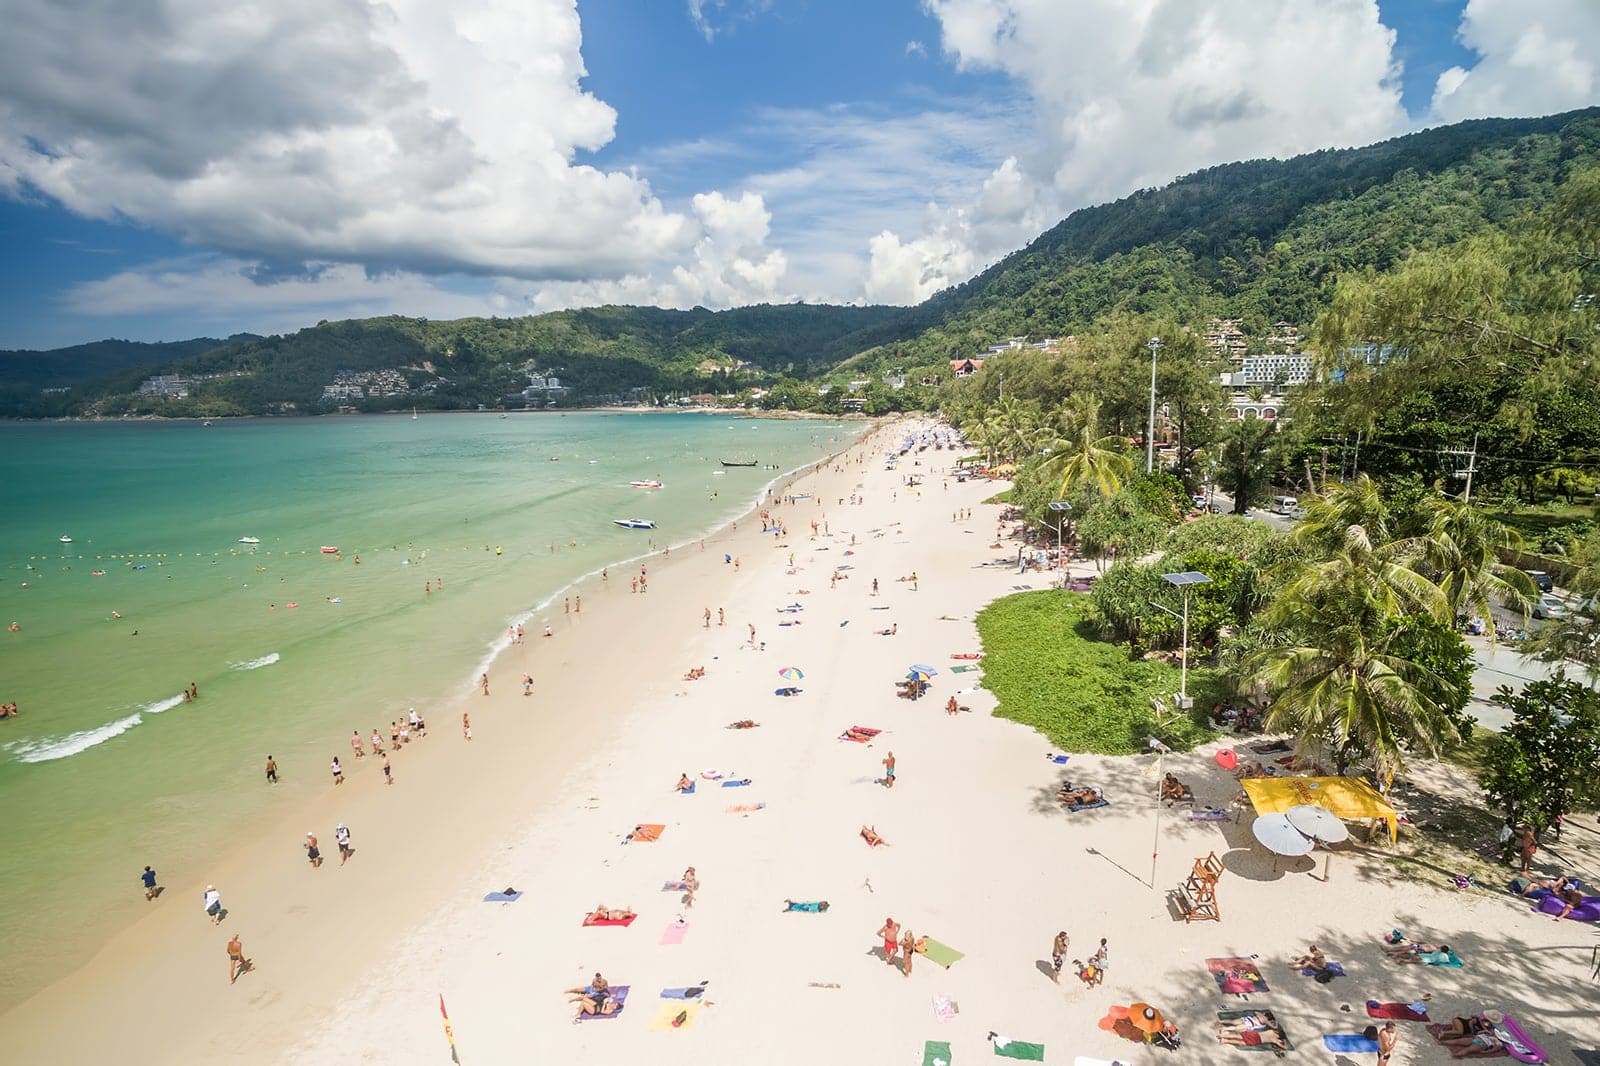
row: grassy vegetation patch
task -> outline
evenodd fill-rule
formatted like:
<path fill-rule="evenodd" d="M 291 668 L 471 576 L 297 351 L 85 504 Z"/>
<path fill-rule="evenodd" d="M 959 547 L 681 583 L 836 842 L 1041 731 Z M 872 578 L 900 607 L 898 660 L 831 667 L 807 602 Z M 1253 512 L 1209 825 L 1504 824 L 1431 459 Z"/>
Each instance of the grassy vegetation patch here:
<path fill-rule="evenodd" d="M 1216 736 L 1202 723 L 1203 711 L 1217 699 L 1222 685 L 1210 669 L 1190 669 L 1188 688 L 1198 710 L 1159 721 L 1151 700 L 1161 696 L 1173 708 L 1179 685 L 1179 668 L 1166 663 L 1130 660 L 1127 647 L 1101 642 L 1084 618 L 1089 596 L 1054 589 L 1016 594 L 993 602 L 978 615 L 977 624 L 984 648 L 984 684 L 1000 701 L 995 714 L 1039 730 L 1056 746 L 1068 752 L 1124 754 L 1146 749 L 1146 738 L 1154 735 L 1175 748 L 1187 749 Z"/>

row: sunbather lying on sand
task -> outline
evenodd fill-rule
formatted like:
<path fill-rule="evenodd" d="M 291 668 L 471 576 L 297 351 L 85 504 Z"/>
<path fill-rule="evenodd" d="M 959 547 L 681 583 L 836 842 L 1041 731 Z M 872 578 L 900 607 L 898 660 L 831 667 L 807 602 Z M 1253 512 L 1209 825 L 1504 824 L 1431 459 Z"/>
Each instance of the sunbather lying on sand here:
<path fill-rule="evenodd" d="M 731 729 L 748 729 L 758 727 L 759 723 L 749 719 L 745 719 L 731 723 L 724 728 Z"/>
<path fill-rule="evenodd" d="M 874 734 L 865 730 L 859 729 L 855 727 L 849 727 L 844 734 L 844 738 L 857 741 L 869 741 L 873 739 Z"/>
<path fill-rule="evenodd" d="M 1563 909 L 1553 919 L 1558 922 L 1567 917 L 1573 909 L 1583 904 L 1585 897 L 1578 889 L 1568 888 L 1563 891 L 1557 892 L 1556 896 L 1562 901 Z"/>
<path fill-rule="evenodd" d="M 1099 788 L 1092 786 L 1082 786 L 1074 789 L 1063 783 L 1057 794 L 1058 801 L 1069 807 L 1095 803 L 1103 799 L 1103 793 Z"/>
<path fill-rule="evenodd" d="M 684 676 L 684 680 L 697 680 L 705 676 L 705 667 L 697 667 L 689 670 Z"/>
<path fill-rule="evenodd" d="M 1235 773 L 1235 777 L 1241 780 L 1249 778 L 1259 778 L 1271 776 L 1270 771 L 1258 760 L 1251 764 L 1241 765 Z"/>
<path fill-rule="evenodd" d="M 675 790 L 680 793 L 687 793 L 693 791 L 695 786 L 693 781 L 684 772 L 675 786 Z"/>
<path fill-rule="evenodd" d="M 1521 894 L 1528 897 L 1539 891 L 1559 895 L 1566 891 L 1572 884 L 1571 879 L 1567 876 L 1532 880 Z"/>
<path fill-rule="evenodd" d="M 1451 953 L 1449 945 L 1440 945 L 1423 942 L 1406 942 L 1393 946 L 1385 946 L 1383 950 L 1390 958 L 1399 963 L 1411 963 L 1445 961 Z"/>
<path fill-rule="evenodd" d="M 1482 1053 L 1493 1051 L 1501 1047 L 1501 1042 L 1491 1030 L 1467 1035 L 1450 1035 L 1443 1033 L 1436 1038 L 1441 1045 L 1450 1051 L 1454 1057 L 1464 1057 L 1466 1052 L 1477 1052 L 1481 1057 Z"/>
<path fill-rule="evenodd" d="M 875 631 L 876 635 L 893 636 L 897 635 L 897 623 L 893 623 L 890 628 L 878 630 Z"/>
<path fill-rule="evenodd" d="M 871 846 L 887 846 L 888 842 L 882 838 L 872 826 L 863 825 L 860 831 L 861 837 Z"/>
<path fill-rule="evenodd" d="M 1497 1011 L 1486 1011 L 1467 1017 L 1456 1017 L 1446 1023 L 1446 1027 L 1439 1037 L 1442 1042 L 1450 1038 L 1470 1037 L 1475 1034 L 1492 1032 L 1495 1026 L 1503 1021 L 1503 1015 Z"/>
<path fill-rule="evenodd" d="M 1252 1012 L 1235 1019 L 1219 1020 L 1215 1023 L 1217 1039 L 1221 1043 L 1234 1046 L 1255 1047 L 1263 1046 L 1284 1047 L 1284 1035 L 1279 1031 L 1273 1018 L 1268 1012 Z"/>
<path fill-rule="evenodd" d="M 826 912 L 830 905 L 828 901 L 795 901 L 786 899 L 784 911 Z"/>
<path fill-rule="evenodd" d="M 603 905 L 599 905 L 585 917 L 591 922 L 614 921 L 625 921 L 635 917 L 635 912 L 627 908 L 609 908 Z"/>

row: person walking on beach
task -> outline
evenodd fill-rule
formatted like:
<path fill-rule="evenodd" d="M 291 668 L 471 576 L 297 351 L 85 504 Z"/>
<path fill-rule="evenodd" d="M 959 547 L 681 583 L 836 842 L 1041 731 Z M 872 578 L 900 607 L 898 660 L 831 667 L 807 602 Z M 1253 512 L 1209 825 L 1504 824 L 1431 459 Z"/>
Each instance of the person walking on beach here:
<path fill-rule="evenodd" d="M 371 746 L 373 754 L 379 754 L 382 750 L 381 734 L 378 728 L 374 726 L 370 739 Z"/>
<path fill-rule="evenodd" d="M 1058 932 L 1053 940 L 1051 949 L 1052 971 L 1052 981 L 1059 985 L 1059 977 L 1063 967 L 1063 961 L 1068 951 L 1070 942 L 1065 930 Z"/>
<path fill-rule="evenodd" d="M 391 720 L 390 735 L 390 751 L 398 751 L 400 748 L 400 730 L 397 722 Z"/>
<path fill-rule="evenodd" d="M 251 969 L 251 964 L 243 955 L 241 939 L 236 931 L 226 946 L 229 962 L 230 985 L 236 982 L 237 976 Z"/>
<path fill-rule="evenodd" d="M 364 753 L 362 741 L 358 730 L 352 731 L 351 745 L 354 753 L 357 758 L 364 757 Z"/>
<path fill-rule="evenodd" d="M 211 917 L 213 925 L 218 925 L 222 919 L 222 905 L 220 899 L 220 894 L 213 885 L 208 885 L 203 896 L 203 906 L 206 914 Z"/>
<path fill-rule="evenodd" d="M 708 629 L 710 628 L 711 616 L 711 611 L 709 607 L 705 607 L 703 615 L 703 628 Z"/>
<path fill-rule="evenodd" d="M 1520 849 L 1522 863 L 1521 868 L 1521 874 L 1525 877 L 1529 875 L 1532 861 L 1537 849 L 1537 843 L 1535 831 L 1531 825 L 1523 824 Z"/>
<path fill-rule="evenodd" d="M 892 917 L 888 917 L 877 935 L 881 938 L 885 960 L 889 965 L 894 966 L 894 954 L 898 951 L 900 927 Z"/>
<path fill-rule="evenodd" d="M 309 863 L 313 869 L 320 867 L 321 863 L 321 858 L 317 839 L 313 832 L 307 832 L 304 846 L 308 856 Z"/>
<path fill-rule="evenodd" d="M 718 622 L 718 626 L 721 627 L 725 626 L 725 608 L 719 607 L 717 612 Z"/>
<path fill-rule="evenodd" d="M 330 768 L 335 785 L 342 785 L 343 779 L 342 767 L 337 756 L 332 759 Z"/>
<path fill-rule="evenodd" d="M 1378 1048 L 1376 1061 L 1378 1066 L 1386 1066 L 1390 1061 L 1398 1043 L 1398 1033 L 1395 1021 L 1389 1020 L 1379 1032 L 1377 1038 Z"/>
<path fill-rule="evenodd" d="M 266 779 L 269 784 L 277 784 L 277 767 L 273 756 L 269 754 L 266 761 L 265 772 Z"/>
<path fill-rule="evenodd" d="M 157 894 L 156 874 L 151 866 L 147 865 L 140 876 L 147 901 L 154 900 Z"/>
<path fill-rule="evenodd" d="M 574 598 L 574 614 L 581 615 L 581 610 L 582 598 L 580 594 Z"/>
<path fill-rule="evenodd" d="M 352 853 L 350 830 L 341 822 L 336 825 L 335 832 L 336 841 L 341 857 L 341 866 L 345 864 Z"/>
<path fill-rule="evenodd" d="M 482 690 L 482 694 L 486 697 L 490 695 L 489 688 L 489 680 L 485 671 L 480 678 L 480 682 Z"/>
<path fill-rule="evenodd" d="M 462 721 L 462 727 L 464 739 L 470 741 L 472 737 L 470 717 L 468 712 L 463 712 Z"/>
<path fill-rule="evenodd" d="M 380 754 L 381 765 L 386 781 L 386 785 L 392 785 L 393 781 L 391 766 L 386 754 Z"/>
<path fill-rule="evenodd" d="M 524 697 L 531 696 L 531 689 L 533 684 L 533 680 L 531 674 L 524 674 L 522 680 L 524 691 Z"/>
<path fill-rule="evenodd" d="M 1090 963 L 1094 970 L 1094 979 L 1093 984 L 1097 986 L 1103 983 L 1104 973 L 1108 965 L 1108 950 L 1106 938 L 1102 937 L 1099 943 L 1099 947 L 1091 958 Z"/>
<path fill-rule="evenodd" d="M 887 789 L 894 788 L 896 769 L 896 760 L 893 752 L 889 751 L 887 755 L 882 761 L 885 768 L 885 775 L 884 784 Z"/>
<path fill-rule="evenodd" d="M 871 595 L 875 597 L 879 594 L 879 583 L 877 578 L 873 578 L 872 584 Z"/>
<path fill-rule="evenodd" d="M 695 868 L 689 865 L 682 878 L 682 882 L 685 892 L 684 903 L 686 907 L 693 908 L 694 898 L 699 886 Z"/>
<path fill-rule="evenodd" d="M 749 623 L 749 643 L 752 648 L 756 645 L 756 628 L 753 623 Z"/>

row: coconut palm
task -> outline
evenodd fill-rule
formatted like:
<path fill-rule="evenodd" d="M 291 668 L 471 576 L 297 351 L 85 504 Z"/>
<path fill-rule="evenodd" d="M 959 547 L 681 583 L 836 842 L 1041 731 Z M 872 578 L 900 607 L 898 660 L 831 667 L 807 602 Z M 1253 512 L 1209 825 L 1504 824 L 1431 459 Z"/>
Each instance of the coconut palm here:
<path fill-rule="evenodd" d="M 1502 605 L 1520 613 L 1525 621 L 1538 592 L 1531 578 L 1521 570 L 1500 561 L 1502 552 L 1521 550 L 1521 535 L 1466 503 L 1441 498 L 1427 501 L 1423 506 L 1426 534 L 1415 539 L 1411 567 L 1429 578 L 1441 591 L 1452 618 L 1469 613 L 1482 618 L 1491 642 L 1497 637 L 1492 606 Z"/>
<path fill-rule="evenodd" d="M 1090 489 L 1107 499 L 1119 492 L 1134 468 L 1132 461 L 1121 449 L 1124 442 L 1114 434 L 1102 434 L 1099 423 L 1099 400 L 1082 393 L 1069 397 L 1063 416 L 1066 432 L 1049 444 L 1044 470 L 1060 477 L 1059 494 L 1064 497 L 1079 489 Z"/>

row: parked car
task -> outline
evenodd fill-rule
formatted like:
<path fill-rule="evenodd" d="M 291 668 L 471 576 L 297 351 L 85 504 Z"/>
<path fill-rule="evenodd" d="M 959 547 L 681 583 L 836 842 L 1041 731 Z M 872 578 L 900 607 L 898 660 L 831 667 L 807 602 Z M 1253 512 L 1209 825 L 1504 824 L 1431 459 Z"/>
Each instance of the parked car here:
<path fill-rule="evenodd" d="M 1525 570 L 1524 572 L 1534 583 L 1541 593 L 1548 593 L 1553 592 L 1554 586 L 1553 579 L 1547 572 L 1536 570 Z"/>
<path fill-rule="evenodd" d="M 1536 619 L 1558 619 L 1566 617 L 1570 611 L 1567 606 L 1561 599 L 1549 594 L 1544 594 L 1539 597 L 1532 609 L 1532 616 Z"/>

